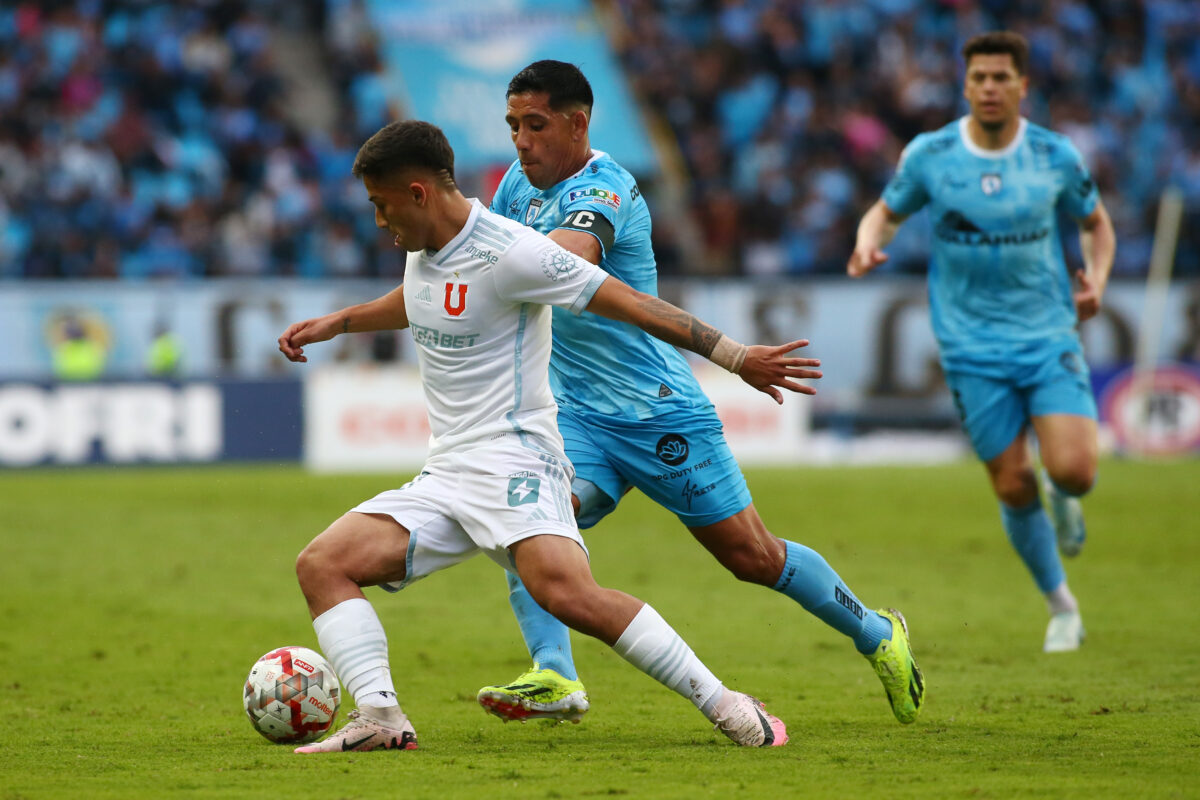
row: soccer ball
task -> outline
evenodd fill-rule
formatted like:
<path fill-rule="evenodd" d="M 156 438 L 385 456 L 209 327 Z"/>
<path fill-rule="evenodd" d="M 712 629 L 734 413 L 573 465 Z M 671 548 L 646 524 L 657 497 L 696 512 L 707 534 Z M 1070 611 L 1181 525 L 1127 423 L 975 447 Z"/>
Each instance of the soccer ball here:
<path fill-rule="evenodd" d="M 244 687 L 244 708 L 254 728 L 268 740 L 278 743 L 303 743 L 317 740 L 333 726 L 340 704 L 339 683 L 328 662 L 317 652 L 304 647 L 288 646 L 267 652 L 252 667 Z"/>

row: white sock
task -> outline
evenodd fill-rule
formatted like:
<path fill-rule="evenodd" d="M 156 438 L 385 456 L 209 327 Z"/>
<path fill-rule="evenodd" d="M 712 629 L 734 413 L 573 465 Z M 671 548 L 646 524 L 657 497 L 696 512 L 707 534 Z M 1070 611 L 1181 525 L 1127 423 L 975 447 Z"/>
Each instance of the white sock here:
<path fill-rule="evenodd" d="M 708 668 L 698 659 L 690 648 L 649 604 L 645 604 L 615 643 L 614 650 L 630 663 L 669 688 L 687 698 L 709 717 L 723 693 L 723 685 Z"/>
<path fill-rule="evenodd" d="M 352 598 L 336 605 L 317 617 L 312 623 L 322 650 L 331 663 L 336 674 L 360 707 L 364 704 L 382 708 L 398 705 L 390 673 L 386 635 L 376 613 L 370 603 L 363 598 Z"/>
<path fill-rule="evenodd" d="M 1055 615 L 1061 613 L 1078 612 L 1078 604 L 1064 579 L 1055 589 L 1044 594 L 1050 614 Z"/>

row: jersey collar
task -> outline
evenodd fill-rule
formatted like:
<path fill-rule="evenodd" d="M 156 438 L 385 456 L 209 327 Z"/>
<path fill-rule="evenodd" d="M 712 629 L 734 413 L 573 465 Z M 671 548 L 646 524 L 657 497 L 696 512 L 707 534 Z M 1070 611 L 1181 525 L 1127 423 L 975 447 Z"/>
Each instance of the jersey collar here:
<path fill-rule="evenodd" d="M 969 115 L 960 118 L 958 125 L 959 135 L 965 149 L 972 154 L 979 157 L 991 159 L 1000 159 L 1010 156 L 1022 144 L 1027 128 L 1027 119 L 1022 117 L 1019 121 L 1018 131 L 1012 142 L 1003 148 L 994 150 L 983 148 L 974 143 L 968 132 Z"/>
<path fill-rule="evenodd" d="M 591 156 L 581 169 L 560 183 L 563 183 L 578 177 L 584 173 L 595 161 L 607 155 L 605 152 L 591 149 Z"/>
<path fill-rule="evenodd" d="M 456 236 L 442 248 L 436 251 L 428 250 L 424 251 L 427 258 L 440 265 L 445 263 L 446 259 L 459 248 L 474 230 L 481 212 L 484 208 L 477 198 L 469 198 L 471 209 L 466 223 Z"/>

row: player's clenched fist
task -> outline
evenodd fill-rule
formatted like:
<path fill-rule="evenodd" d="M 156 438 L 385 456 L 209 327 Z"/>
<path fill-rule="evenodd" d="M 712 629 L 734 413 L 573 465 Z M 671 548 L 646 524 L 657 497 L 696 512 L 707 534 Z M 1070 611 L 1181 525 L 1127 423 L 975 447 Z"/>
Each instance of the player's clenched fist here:
<path fill-rule="evenodd" d="M 306 362 L 307 358 L 303 355 L 303 346 L 312 343 L 326 341 L 342 332 L 337 313 L 324 316 L 294 323 L 288 327 L 278 340 L 278 348 L 291 362 Z"/>
<path fill-rule="evenodd" d="M 847 275 L 855 278 L 863 276 L 881 264 L 888 260 L 888 254 L 877 248 L 861 247 L 854 250 L 847 264 Z"/>

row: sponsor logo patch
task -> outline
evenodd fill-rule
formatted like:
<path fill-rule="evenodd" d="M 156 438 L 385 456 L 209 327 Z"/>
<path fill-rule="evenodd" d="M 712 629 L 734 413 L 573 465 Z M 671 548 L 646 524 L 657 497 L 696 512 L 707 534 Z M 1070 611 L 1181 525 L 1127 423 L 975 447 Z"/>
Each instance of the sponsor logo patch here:
<path fill-rule="evenodd" d="M 1086 168 L 1081 165 L 1077 165 L 1076 168 L 1077 181 L 1076 190 L 1080 196 L 1086 198 L 1094 191 L 1095 185 L 1093 180 Z"/>
<path fill-rule="evenodd" d="M 1084 365 L 1078 353 L 1071 351 L 1066 351 L 1061 354 L 1059 358 L 1059 363 L 1063 368 L 1072 373 L 1078 375 L 1084 373 Z"/>
<path fill-rule="evenodd" d="M 540 265 L 543 272 L 552 282 L 570 276 L 578 266 L 575 256 L 557 247 L 548 247 L 541 253 Z"/>
<path fill-rule="evenodd" d="M 986 196 L 994 195 L 1002 189 L 1002 182 L 1001 175 L 997 173 L 985 173 L 981 175 L 981 189 Z"/>
<path fill-rule="evenodd" d="M 695 484 L 689 478 L 683 488 L 681 494 L 686 501 L 688 511 L 692 510 L 692 502 L 694 498 L 707 494 L 715 489 L 717 485 L 715 482 L 704 485 Z"/>
<path fill-rule="evenodd" d="M 526 504 L 537 503 L 539 498 L 540 479 L 533 477 L 519 477 L 510 478 L 508 489 L 508 506 L 513 507 Z"/>
<path fill-rule="evenodd" d="M 677 434 L 667 434 L 660 438 L 656 446 L 656 453 L 663 462 L 671 466 L 680 464 L 687 459 L 689 452 L 689 447 L 685 438 Z"/>
<path fill-rule="evenodd" d="M 852 597 L 846 593 L 839 587 L 835 586 L 835 600 L 840 604 L 856 616 L 860 621 L 864 616 L 864 610 L 860 604 Z"/>
<path fill-rule="evenodd" d="M 467 253 L 491 264 L 496 264 L 498 260 L 498 256 L 491 251 L 481 249 L 472 243 L 465 248 Z"/>
<path fill-rule="evenodd" d="M 1052 229 L 1046 228 L 1008 233 L 990 233 L 983 230 L 973 222 L 957 211 L 947 211 L 933 229 L 936 237 L 942 241 L 965 245 L 1018 245 L 1029 244 L 1043 240 L 1050 235 Z"/>
<path fill-rule="evenodd" d="M 455 334 L 410 322 L 410 329 L 415 343 L 431 348 L 452 349 L 460 349 L 474 346 L 480 337 L 480 333 Z"/>
<path fill-rule="evenodd" d="M 621 197 L 614 192 L 596 187 L 571 191 L 568 196 L 568 203 L 578 200 L 585 200 L 593 202 L 606 204 L 615 209 L 619 209 L 621 202 Z"/>

